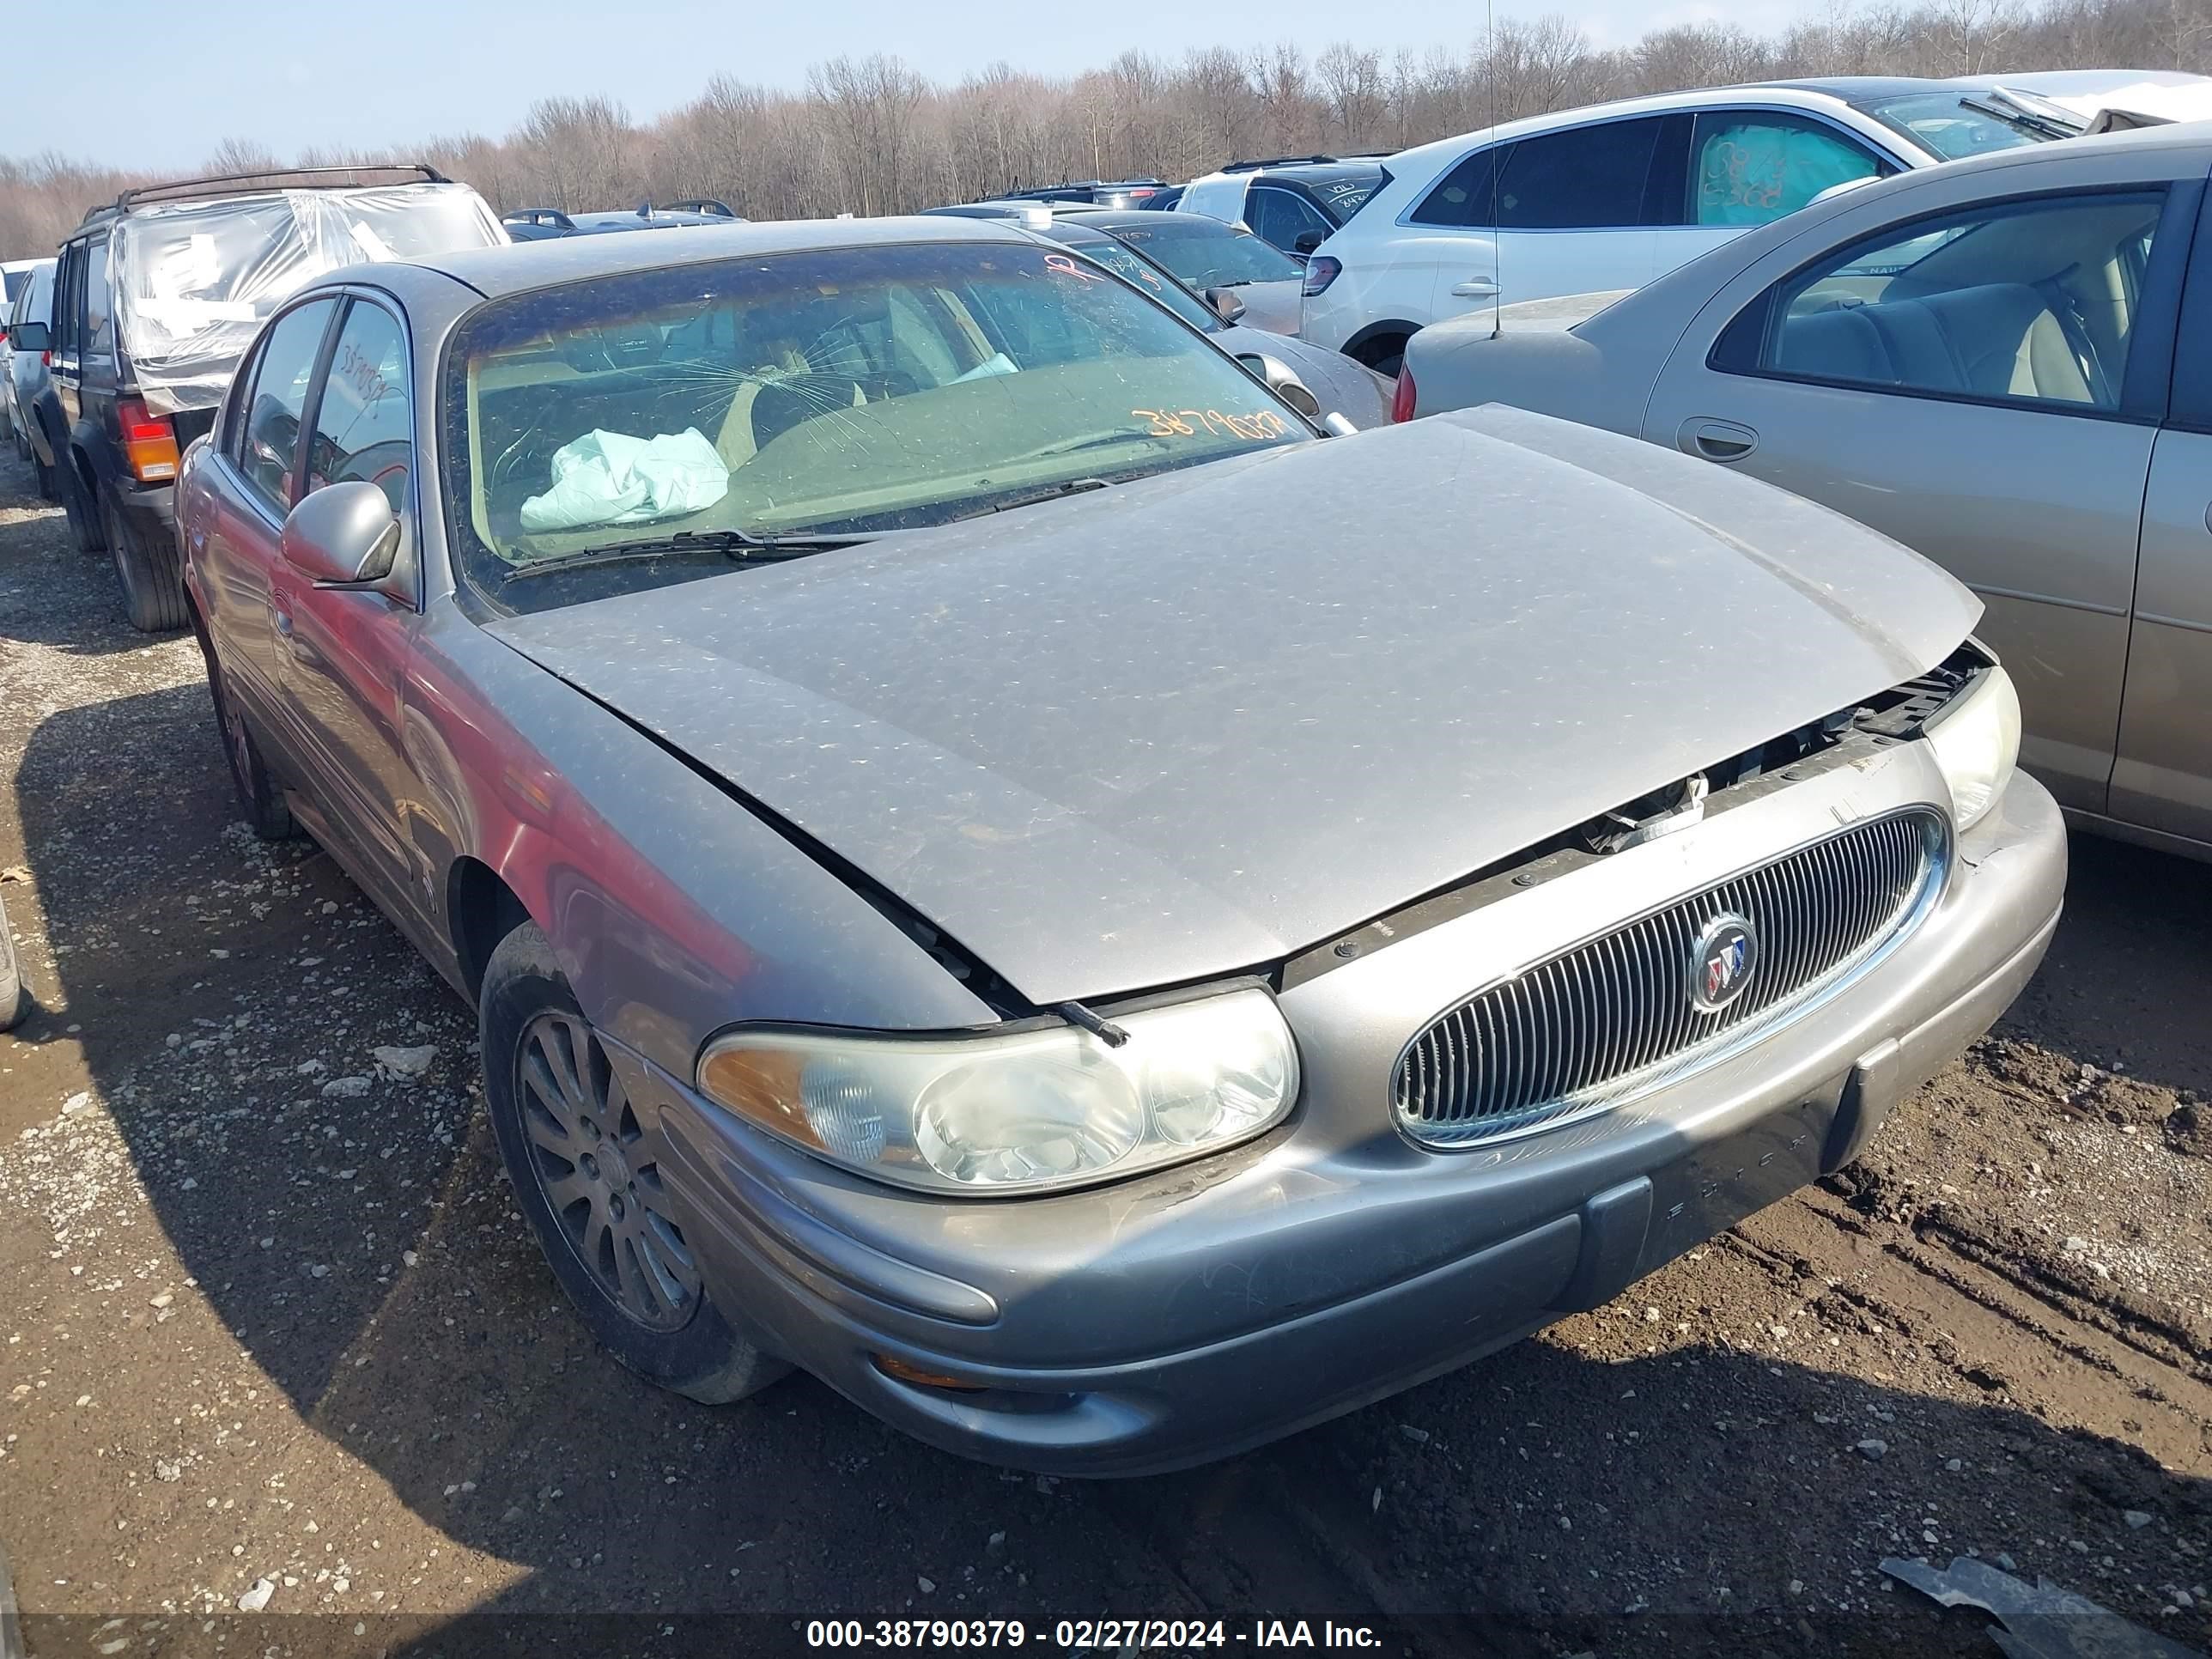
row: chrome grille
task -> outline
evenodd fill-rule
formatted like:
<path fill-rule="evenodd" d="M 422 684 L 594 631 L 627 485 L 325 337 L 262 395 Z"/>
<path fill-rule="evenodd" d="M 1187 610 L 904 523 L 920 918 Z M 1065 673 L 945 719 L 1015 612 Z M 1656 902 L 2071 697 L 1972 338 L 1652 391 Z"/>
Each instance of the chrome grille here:
<path fill-rule="evenodd" d="M 1903 933 L 1939 884 L 1948 852 L 1947 821 L 1932 811 L 1916 809 L 1861 823 L 1729 878 L 1529 968 L 1441 1015 L 1401 1055 L 1392 1080 L 1395 1111 L 1409 1134 L 1429 1144 L 1463 1145 L 1607 1108 L 1712 1060 L 1801 1012 Z M 1757 932 L 1759 954 L 1748 982 L 1733 1001 L 1714 1012 L 1700 1011 L 1690 996 L 1692 957 L 1701 931 L 1717 916 L 1745 917 Z"/>

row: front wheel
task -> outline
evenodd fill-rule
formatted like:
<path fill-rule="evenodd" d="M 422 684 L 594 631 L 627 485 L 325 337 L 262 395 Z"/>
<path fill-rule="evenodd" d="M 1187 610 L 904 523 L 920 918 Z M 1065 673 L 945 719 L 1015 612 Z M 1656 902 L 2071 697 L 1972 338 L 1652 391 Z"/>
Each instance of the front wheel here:
<path fill-rule="evenodd" d="M 538 927 L 527 923 L 511 933 L 492 954 L 479 996 L 480 1033 L 488 1110 L 514 1192 L 560 1284 L 593 1333 L 623 1364 L 657 1384 L 708 1404 L 732 1401 L 766 1386 L 789 1369 L 741 1337 L 708 1299 L 692 1248 L 670 1208 L 654 1144 Z"/>

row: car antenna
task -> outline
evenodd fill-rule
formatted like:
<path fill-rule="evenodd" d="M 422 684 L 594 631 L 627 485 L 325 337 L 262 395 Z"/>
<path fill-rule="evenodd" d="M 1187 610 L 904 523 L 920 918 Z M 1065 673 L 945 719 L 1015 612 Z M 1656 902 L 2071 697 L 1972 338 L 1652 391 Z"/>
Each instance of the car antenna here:
<path fill-rule="evenodd" d="M 1486 70 L 1486 90 L 1492 142 L 1490 175 L 1492 201 L 1489 217 L 1493 248 L 1492 339 L 1502 333 L 1503 256 L 1504 242 L 1498 220 L 1500 179 L 1504 160 L 1498 155 L 1495 138 L 1500 122 L 1496 91 L 1497 46 L 1494 20 L 1494 0 L 1486 0 L 1486 27 L 1487 43 Z"/>

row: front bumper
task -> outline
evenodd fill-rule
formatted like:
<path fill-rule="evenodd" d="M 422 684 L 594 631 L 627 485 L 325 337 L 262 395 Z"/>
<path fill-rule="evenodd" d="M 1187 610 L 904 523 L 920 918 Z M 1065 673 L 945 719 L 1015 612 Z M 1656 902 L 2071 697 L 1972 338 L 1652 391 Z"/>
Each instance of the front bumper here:
<path fill-rule="evenodd" d="M 1833 998 L 1738 1054 L 1610 1113 L 1494 1146 L 1428 1152 L 1396 1133 L 1386 1097 L 1395 1049 L 1443 1004 L 1486 981 L 1486 953 L 1523 950 L 1527 931 L 1571 940 L 1579 915 L 1631 914 L 1623 895 L 1658 881 L 1694 890 L 1705 872 L 1788 842 L 1783 825 L 1809 815 L 1832 823 L 1942 794 L 1916 744 L 1761 799 L 1697 832 L 1635 849 L 1556 884 L 1419 933 L 1282 994 L 1305 1069 L 1299 1109 L 1269 1136 L 1204 1161 L 1087 1191 L 1030 1200 L 951 1201 L 856 1179 L 750 1129 L 635 1055 L 618 1054 L 635 1101 L 658 1104 L 667 1176 L 718 1308 L 864 1407 L 946 1450 L 1028 1468 L 1092 1475 L 1150 1473 L 1224 1456 L 1370 1402 L 1464 1364 L 1568 1314 L 1599 1305 L 1674 1256 L 1856 1156 L 1896 1103 L 1988 1029 L 2034 972 L 2057 921 L 2067 860 L 2063 821 L 2049 794 L 2024 775 L 1955 850 L 1948 886 L 1908 939 Z M 978 1385 L 963 1393 L 895 1379 L 873 1363 L 877 1355 Z"/>

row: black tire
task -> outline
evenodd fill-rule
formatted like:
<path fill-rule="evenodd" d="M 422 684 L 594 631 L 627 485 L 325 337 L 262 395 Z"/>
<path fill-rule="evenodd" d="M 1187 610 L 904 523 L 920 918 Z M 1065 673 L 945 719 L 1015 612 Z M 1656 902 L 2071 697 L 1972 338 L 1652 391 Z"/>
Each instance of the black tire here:
<path fill-rule="evenodd" d="M 478 1005 L 487 1108 L 519 1206 L 531 1223 L 555 1276 L 595 1336 L 628 1368 L 661 1387 L 708 1405 L 732 1402 L 769 1385 L 790 1369 L 739 1334 L 709 1299 L 678 1227 L 665 1211 L 653 1141 L 630 1107 L 542 931 L 527 922 L 506 936 L 487 965 Z M 687 1280 L 671 1294 L 672 1273 Z M 576 1086 L 563 1089 L 556 1067 Z"/>
<path fill-rule="evenodd" d="M 138 533 L 116 506 L 111 495 L 103 489 L 98 500 L 101 530 L 113 562 L 131 626 L 146 633 L 173 631 L 185 627 L 190 620 L 183 585 L 180 558 L 174 544 L 153 545 Z"/>
<path fill-rule="evenodd" d="M 72 540 L 80 552 L 89 555 L 106 550 L 98 508 L 71 452 L 65 445 L 57 443 L 54 448 L 61 503 L 64 507 Z"/>
<path fill-rule="evenodd" d="M 244 819 L 258 838 L 272 842 L 294 838 L 301 833 L 280 785 L 267 768 L 256 739 L 243 714 L 228 696 L 222 669 L 206 635 L 194 622 L 205 665 L 216 724 Z"/>
<path fill-rule="evenodd" d="M 1377 374 L 1394 379 L 1398 374 L 1402 364 L 1407 337 L 1394 336 L 1379 337 L 1363 343 L 1352 355 L 1359 362 Z"/>
<path fill-rule="evenodd" d="M 26 1009 L 18 958 L 4 908 L 0 908 L 0 1032 L 10 1030 L 19 1022 Z M 0 1655 L 4 1655 L 5 1648 L 0 1648 Z"/>

